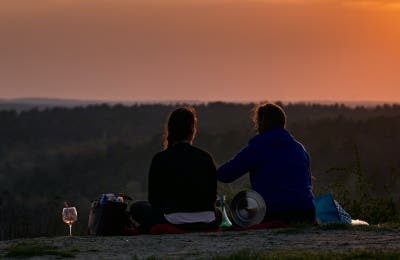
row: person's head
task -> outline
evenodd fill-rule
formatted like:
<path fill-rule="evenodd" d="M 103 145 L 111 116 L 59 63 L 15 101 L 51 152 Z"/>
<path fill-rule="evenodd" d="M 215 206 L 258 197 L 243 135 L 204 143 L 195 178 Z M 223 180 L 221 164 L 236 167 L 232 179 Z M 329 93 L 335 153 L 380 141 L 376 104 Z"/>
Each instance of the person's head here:
<path fill-rule="evenodd" d="M 175 144 L 175 143 L 185 141 L 191 143 L 193 140 L 196 133 L 197 125 L 197 117 L 196 110 L 192 107 L 186 106 L 179 108 L 175 109 L 169 116 L 165 129 L 165 133 L 164 146 L 165 149 Z"/>
<path fill-rule="evenodd" d="M 279 106 L 273 103 L 261 103 L 254 108 L 253 120 L 255 124 L 256 129 L 260 134 L 273 128 L 285 128 L 286 122 L 286 115 L 283 109 Z"/>

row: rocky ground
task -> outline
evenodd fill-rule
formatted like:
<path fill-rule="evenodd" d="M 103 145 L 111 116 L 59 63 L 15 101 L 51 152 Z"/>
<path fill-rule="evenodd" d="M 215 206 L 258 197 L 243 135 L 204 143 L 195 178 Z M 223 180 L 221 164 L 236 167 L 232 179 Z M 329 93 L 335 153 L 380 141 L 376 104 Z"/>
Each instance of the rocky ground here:
<path fill-rule="evenodd" d="M 79 237 L 62 237 L 23 239 L 4 241 L 0 241 L 0 258 L 12 256 L 23 256 L 24 247 L 31 247 L 27 250 L 34 251 L 35 247 L 46 246 L 54 249 L 44 253 L 40 256 L 40 250 L 32 255 L 36 258 L 46 258 L 50 259 L 69 256 L 81 259 L 107 259 L 164 258 L 208 258 L 227 255 L 243 250 L 266 253 L 271 251 L 312 251 L 345 252 L 356 249 L 364 249 L 393 250 L 400 252 L 400 229 L 368 228 L 309 228 L 272 229 L 268 230 L 237 232 L 197 233 L 178 235 L 145 235 L 126 237 Z"/>

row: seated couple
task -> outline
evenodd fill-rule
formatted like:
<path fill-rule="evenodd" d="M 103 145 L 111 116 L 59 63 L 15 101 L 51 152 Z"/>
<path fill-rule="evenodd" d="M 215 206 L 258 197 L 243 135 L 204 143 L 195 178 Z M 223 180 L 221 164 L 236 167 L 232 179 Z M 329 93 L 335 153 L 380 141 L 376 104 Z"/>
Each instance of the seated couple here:
<path fill-rule="evenodd" d="M 254 119 L 258 134 L 249 141 L 248 145 L 229 161 L 220 166 L 217 171 L 212 155 L 192 145 L 197 129 L 197 116 L 193 107 L 178 108 L 170 114 L 167 124 L 165 146 L 165 150 L 156 154 L 152 159 L 148 179 L 148 201 L 142 201 L 134 203 L 131 208 L 131 216 L 140 226 L 140 231 L 147 232 L 154 224 L 172 224 L 184 230 L 206 230 L 217 229 L 219 224 L 217 220 L 215 205 L 217 192 L 217 180 L 227 183 L 232 182 L 248 172 L 250 173 L 251 187 L 263 197 L 267 206 L 267 211 L 264 221 L 272 221 L 314 223 L 315 219 L 315 209 L 311 183 L 310 162 L 309 157 L 303 146 L 291 136 L 285 128 L 286 116 L 282 108 L 272 103 L 266 103 L 256 107 L 254 114 Z"/>

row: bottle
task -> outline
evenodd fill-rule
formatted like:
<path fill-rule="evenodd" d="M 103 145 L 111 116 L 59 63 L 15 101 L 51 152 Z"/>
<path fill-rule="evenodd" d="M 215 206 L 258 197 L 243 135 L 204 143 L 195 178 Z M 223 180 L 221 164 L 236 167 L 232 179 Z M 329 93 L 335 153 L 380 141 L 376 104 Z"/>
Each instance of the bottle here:
<path fill-rule="evenodd" d="M 221 228 L 227 228 L 232 226 L 232 224 L 228 217 L 226 210 L 225 201 L 225 196 L 223 195 L 218 195 L 219 207 L 220 211 L 221 209 L 222 216 L 222 220 L 220 225 L 218 226 Z"/>

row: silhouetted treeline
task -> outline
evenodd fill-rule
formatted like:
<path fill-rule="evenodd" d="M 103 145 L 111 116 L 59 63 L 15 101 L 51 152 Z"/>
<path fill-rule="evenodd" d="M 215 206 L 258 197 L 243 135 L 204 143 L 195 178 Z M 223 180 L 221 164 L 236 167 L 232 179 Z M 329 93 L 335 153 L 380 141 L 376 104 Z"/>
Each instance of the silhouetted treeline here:
<path fill-rule="evenodd" d="M 74 227 L 74 234 L 85 234 L 90 201 L 102 193 L 113 192 L 123 192 L 137 199 L 146 199 L 147 172 L 152 156 L 160 150 L 165 119 L 175 105 L 136 105 L 132 106 L 112 105 L 93 105 L 88 107 L 62 108 L 22 111 L 0 111 L 0 239 L 45 235 L 64 235 L 68 230 L 61 220 L 62 203 L 66 200 L 78 208 L 79 220 Z M 400 161 L 397 151 L 400 146 L 400 106 L 379 106 L 372 108 L 349 108 L 342 105 L 321 105 L 289 104 L 284 106 L 288 116 L 288 128 L 298 140 L 304 144 L 311 155 L 315 189 L 316 193 L 331 191 L 342 199 L 355 218 L 362 218 L 373 222 L 397 220 L 399 212 L 399 193 Z M 199 129 L 195 144 L 207 150 L 214 155 L 217 164 L 223 163 L 242 147 L 254 133 L 251 117 L 252 104 L 211 103 L 196 106 L 199 118 Z M 375 198 L 382 198 L 385 208 L 373 213 L 355 203 L 367 199 L 367 192 Z M 244 178 L 230 187 L 234 192 L 248 185 Z"/>

